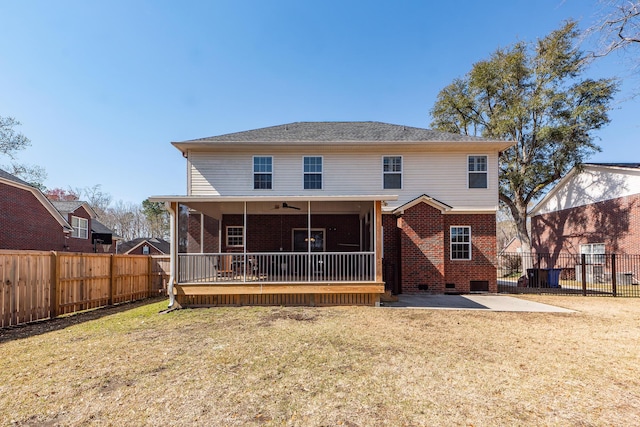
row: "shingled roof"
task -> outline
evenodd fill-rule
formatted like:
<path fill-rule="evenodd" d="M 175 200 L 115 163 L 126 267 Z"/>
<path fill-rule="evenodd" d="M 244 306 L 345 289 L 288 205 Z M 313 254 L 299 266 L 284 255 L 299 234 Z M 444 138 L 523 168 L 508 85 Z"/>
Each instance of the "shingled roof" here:
<path fill-rule="evenodd" d="M 428 129 L 370 121 L 371 122 L 299 122 L 221 135 L 185 141 L 181 143 L 252 142 L 373 142 L 413 142 L 434 141 L 449 142 L 468 141 L 488 141 L 487 139 L 464 135 L 437 131 Z"/>
<path fill-rule="evenodd" d="M 640 169 L 640 163 L 585 163 L 585 165 L 599 166 L 612 167 L 626 168 L 633 169 Z"/>
<path fill-rule="evenodd" d="M 23 180 L 1 169 L 0 170 L 0 178 L 1 178 L 18 183 L 24 185 L 30 186 L 32 185 Z"/>

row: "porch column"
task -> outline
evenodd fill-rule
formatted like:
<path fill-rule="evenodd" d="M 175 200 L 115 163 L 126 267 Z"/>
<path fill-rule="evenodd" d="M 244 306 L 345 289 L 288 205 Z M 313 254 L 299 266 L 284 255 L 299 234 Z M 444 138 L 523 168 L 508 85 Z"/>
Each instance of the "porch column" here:
<path fill-rule="evenodd" d="M 247 202 L 245 199 L 244 203 L 243 222 L 243 256 L 242 260 L 243 272 L 243 282 L 247 282 L 247 274 L 246 274 L 248 262 L 247 257 L 247 247 L 248 231 L 247 216 L 248 218 L 247 211 Z"/>
<path fill-rule="evenodd" d="M 374 233 L 375 245 L 374 243 L 376 261 L 375 264 L 375 278 L 376 282 L 382 282 L 382 251 L 383 247 L 382 234 L 382 202 L 378 200 L 374 202 L 374 209 L 375 213 L 374 218 Z"/>
<path fill-rule="evenodd" d="M 178 235 L 177 230 L 177 222 L 178 202 L 165 202 L 165 206 L 170 215 L 170 274 L 169 281 L 167 285 L 167 290 L 169 297 L 169 302 L 168 307 L 170 308 L 175 304 L 174 283 L 178 273 L 177 256 L 177 239 Z"/>
<path fill-rule="evenodd" d="M 309 199 L 307 202 L 307 209 L 308 213 L 307 218 L 307 282 L 311 282 L 312 261 L 311 256 L 311 202 Z"/>

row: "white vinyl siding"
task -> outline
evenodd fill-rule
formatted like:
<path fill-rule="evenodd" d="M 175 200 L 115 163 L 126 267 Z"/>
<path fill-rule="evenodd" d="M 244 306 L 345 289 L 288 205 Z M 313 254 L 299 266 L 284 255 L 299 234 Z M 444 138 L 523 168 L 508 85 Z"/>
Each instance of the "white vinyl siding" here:
<path fill-rule="evenodd" d="M 615 199 L 640 193 L 640 170 L 604 167 L 602 166 L 586 165 L 583 172 L 579 174 L 574 173 L 563 180 L 553 188 L 545 199 L 536 206 L 534 215 L 538 215 L 591 204 L 607 200 Z"/>
<path fill-rule="evenodd" d="M 487 155 L 488 192 L 468 188 L 466 164 L 469 152 L 427 152 L 416 150 L 402 152 L 402 189 L 381 189 L 381 157 L 388 155 L 388 147 L 373 147 L 365 151 L 362 147 L 346 148 L 329 147 L 322 151 L 317 147 L 309 147 L 309 151 L 305 153 L 305 147 L 300 147 L 294 152 L 282 149 L 278 151 L 271 147 L 264 147 L 264 155 L 273 155 L 273 170 L 278 171 L 273 177 L 273 190 L 282 195 L 352 195 L 381 194 L 398 195 L 398 201 L 389 201 L 384 210 L 393 209 L 425 194 L 458 209 L 496 209 L 498 204 L 498 158 L 497 153 Z M 252 157 L 263 154 L 252 146 L 251 152 L 213 153 L 189 153 L 190 195 L 264 195 L 264 190 L 253 190 Z M 302 157 L 321 154 L 323 159 L 323 177 L 322 190 L 303 190 Z"/>

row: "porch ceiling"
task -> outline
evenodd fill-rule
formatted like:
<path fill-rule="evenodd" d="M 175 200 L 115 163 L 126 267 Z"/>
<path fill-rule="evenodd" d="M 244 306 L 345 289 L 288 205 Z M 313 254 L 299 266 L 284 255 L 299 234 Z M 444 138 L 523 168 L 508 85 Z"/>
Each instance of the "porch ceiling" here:
<path fill-rule="evenodd" d="M 368 204 L 377 201 L 397 201 L 398 195 L 334 196 L 284 196 L 154 196 L 149 199 L 155 202 L 176 202 L 212 217 L 218 217 L 222 214 L 242 214 L 244 210 L 244 202 L 247 202 L 247 214 L 295 215 L 308 214 L 308 202 L 311 202 L 311 214 L 333 214 L 360 213 L 369 211 Z"/>
<path fill-rule="evenodd" d="M 149 197 L 149 201 L 154 202 L 176 202 L 185 204 L 190 203 L 204 202 L 209 203 L 242 202 L 276 202 L 291 201 L 304 202 L 309 201 L 313 202 L 322 201 L 394 201 L 398 199 L 398 195 L 274 195 L 264 196 L 244 195 L 224 196 L 220 195 L 206 196 L 193 196 L 167 195 L 165 196 L 153 196 Z"/>

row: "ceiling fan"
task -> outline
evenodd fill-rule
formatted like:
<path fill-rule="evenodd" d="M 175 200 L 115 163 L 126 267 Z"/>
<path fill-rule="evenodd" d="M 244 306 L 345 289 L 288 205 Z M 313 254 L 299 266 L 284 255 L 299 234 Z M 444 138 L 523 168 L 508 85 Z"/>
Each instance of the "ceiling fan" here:
<path fill-rule="evenodd" d="M 290 205 L 285 202 L 282 203 L 282 208 L 287 208 L 296 210 L 300 210 L 300 208 L 295 206 Z"/>

